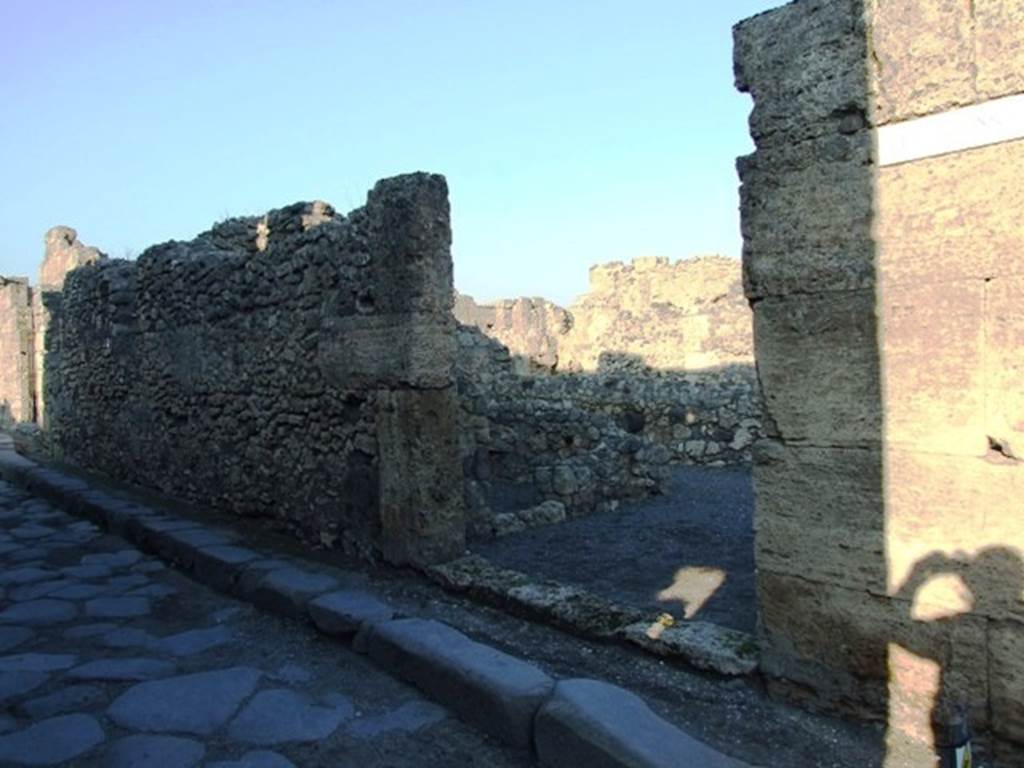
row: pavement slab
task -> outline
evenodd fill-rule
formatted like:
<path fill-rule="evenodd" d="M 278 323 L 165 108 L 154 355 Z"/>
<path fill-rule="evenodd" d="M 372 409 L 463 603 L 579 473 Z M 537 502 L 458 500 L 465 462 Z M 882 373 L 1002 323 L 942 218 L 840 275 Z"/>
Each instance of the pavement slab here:
<path fill-rule="evenodd" d="M 157 659 L 141 658 L 114 658 L 96 660 L 71 669 L 66 673 L 68 677 L 84 680 L 123 681 L 138 681 L 166 677 L 175 673 L 177 669 L 173 663 Z"/>
<path fill-rule="evenodd" d="M 127 690 L 111 704 L 108 713 L 113 720 L 124 728 L 146 731 L 209 734 L 222 726 L 254 691 L 261 675 L 258 670 L 246 667 L 235 667 L 185 675 L 141 683 Z"/>
<path fill-rule="evenodd" d="M 132 735 L 120 739 L 113 743 L 106 756 L 105 765 L 109 768 L 191 768 L 201 761 L 206 750 L 202 743 L 192 739 L 171 736 L 149 735 Z"/>
<path fill-rule="evenodd" d="M 275 745 L 287 742 L 317 741 L 326 738 L 336 730 L 340 724 L 351 717 L 355 711 L 350 701 L 343 699 L 328 707 L 320 706 L 308 700 L 306 696 L 287 689 L 269 689 L 256 694 L 231 723 L 228 733 L 230 739 L 241 743 L 261 745 Z"/>
<path fill-rule="evenodd" d="M 81 714 L 71 714 L 43 720 L 19 731 L 0 736 L 0 762 L 5 764 L 39 766 L 56 765 L 83 755 L 104 741 L 105 735 L 98 721 L 92 716 Z"/>
<path fill-rule="evenodd" d="M 107 702 L 108 697 L 104 690 L 94 685 L 81 684 L 67 686 L 52 693 L 25 701 L 18 706 L 17 711 L 23 716 L 29 719 L 41 719 L 56 715 L 76 712 L 93 708 Z"/>
<path fill-rule="evenodd" d="M 71 602 L 53 599 L 44 598 L 19 603 L 11 606 L 0 612 L 0 622 L 9 624 L 46 625 L 68 622 L 78 614 L 76 606 Z"/>

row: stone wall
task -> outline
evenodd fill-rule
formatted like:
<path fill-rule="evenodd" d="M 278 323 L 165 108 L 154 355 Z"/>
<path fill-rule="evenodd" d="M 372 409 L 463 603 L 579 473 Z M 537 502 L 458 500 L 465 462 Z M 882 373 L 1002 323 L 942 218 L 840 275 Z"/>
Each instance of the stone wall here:
<path fill-rule="evenodd" d="M 188 243 L 170 242 L 150 248 L 135 261 L 109 260 L 72 271 L 61 294 L 57 332 L 46 353 L 49 440 L 66 460 L 200 504 L 271 520 L 313 543 L 383 556 L 396 564 L 440 561 L 462 552 L 464 525 L 456 426 L 449 211 L 445 181 L 439 176 L 416 174 L 382 181 L 369 193 L 366 205 L 342 217 L 324 203 L 296 204 L 259 218 L 229 219 Z"/>
<path fill-rule="evenodd" d="M 32 303 L 32 291 L 26 278 L 0 278 L 0 426 L 7 426 L 19 422 L 34 421 L 35 411 L 33 377 L 34 365 Z"/>
<path fill-rule="evenodd" d="M 1024 590 L 1024 470 L 1019 451 L 1024 412 L 1020 386 L 1024 291 L 1021 166 L 1024 159 L 1022 132 L 975 142 L 993 123 L 955 110 L 1024 92 L 1020 4 L 989 0 L 961 3 L 801 0 L 736 26 L 736 84 L 755 98 L 750 124 L 757 152 L 739 161 L 746 292 L 754 307 L 755 345 L 769 436 L 755 463 L 762 669 L 790 695 L 887 720 L 890 764 L 930 764 L 931 717 L 943 702 L 965 703 L 973 726 L 1018 759 L 1024 739 Z"/>

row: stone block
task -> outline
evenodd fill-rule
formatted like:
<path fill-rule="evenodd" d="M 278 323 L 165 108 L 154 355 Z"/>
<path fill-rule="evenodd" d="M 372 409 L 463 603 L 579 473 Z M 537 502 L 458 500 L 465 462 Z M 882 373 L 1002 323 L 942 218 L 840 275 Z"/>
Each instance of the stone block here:
<path fill-rule="evenodd" d="M 698 765 L 707 768 L 739 768 L 742 764 L 698 741 L 658 716 L 637 696 L 626 690 L 601 681 L 585 679 L 560 680 L 537 715 L 534 741 L 538 759 L 542 766 L 592 766 L 596 768 L 668 768 L 677 766 Z"/>
<path fill-rule="evenodd" d="M 872 75 L 876 82 L 875 122 L 879 125 L 918 116 L 930 114 L 975 102 L 973 21 L 971 4 L 955 0 L 906 0 L 897 3 L 870 0 Z"/>
<path fill-rule="evenodd" d="M 876 446 L 882 437 L 882 418 L 877 319 L 873 290 L 765 298 L 754 305 L 755 346 L 766 414 L 774 421 L 779 436 L 786 440 L 829 446 Z"/>
<path fill-rule="evenodd" d="M 369 638 L 369 655 L 376 662 L 394 674 L 413 683 L 431 697 L 454 710 L 461 718 L 515 747 L 529 750 L 533 741 L 533 719 L 553 688 L 555 682 L 537 667 L 489 647 L 475 642 L 448 626 L 432 620 L 400 619 L 376 625 Z"/>
<path fill-rule="evenodd" d="M 974 61 L 976 69 L 976 85 L 979 97 L 995 98 L 1024 92 L 1024 44 L 1022 44 L 1020 31 L 1024 28 L 1024 7 L 1014 0 L 974 0 L 971 7 L 974 23 Z"/>
<path fill-rule="evenodd" d="M 1024 688 L 1024 624 L 1017 622 L 1005 622 L 991 625 L 989 632 L 989 674 L 988 683 L 991 693 L 992 729 L 1002 737 L 1024 745 L 1024 698 L 1020 695 Z"/>
<path fill-rule="evenodd" d="M 830 2 L 823 0 L 803 0 L 745 20 L 734 27 L 734 66 L 737 88 L 754 96 L 754 108 L 749 119 L 751 133 L 759 147 L 769 142 L 793 142 L 835 131 L 845 113 L 867 112 L 867 48 L 863 31 L 862 3 L 857 0 Z"/>
<path fill-rule="evenodd" d="M 1024 379 L 1024 318 L 1024 275 L 996 276 L 986 284 L 984 319 L 985 346 L 984 351 L 984 390 L 986 433 L 994 450 L 1002 452 L 1004 458 L 1012 460 L 1024 460 L 1024 389 L 1019 385 Z M 1016 253 L 1024 253 L 1023 243 Z"/>
<path fill-rule="evenodd" d="M 220 544 L 198 548 L 193 555 L 193 569 L 196 576 L 202 583 L 224 592 L 230 592 L 240 577 L 245 564 L 259 557 L 258 553 L 248 549 L 230 545 Z"/>
<path fill-rule="evenodd" d="M 1024 229 L 1014 212 L 1024 206 L 1024 194 L 1014 169 L 1024 163 L 1024 141 L 1015 141 L 878 168 L 875 190 L 875 236 L 877 244 L 879 278 L 885 285 L 942 282 L 963 279 L 982 279 L 1011 274 L 1016 270 L 1007 262 L 1006 253 L 1020 253 L 1024 245 Z"/>
<path fill-rule="evenodd" d="M 884 440 L 889 444 L 933 452 L 981 456 L 988 450 L 984 419 L 984 364 L 983 305 L 985 285 L 981 280 L 968 281 L 941 281 L 913 284 L 883 285 L 879 296 L 882 381 L 882 395 L 885 406 Z"/>
<path fill-rule="evenodd" d="M 359 590 L 343 590 L 323 595 L 310 601 L 308 605 L 308 611 L 316 627 L 325 634 L 337 636 L 351 636 L 367 625 L 371 626 L 381 622 L 391 620 L 395 614 L 395 610 L 367 592 Z"/>
<path fill-rule="evenodd" d="M 329 576 L 295 567 L 285 567 L 269 571 L 248 590 L 244 581 L 239 581 L 239 592 L 242 597 L 272 611 L 297 618 L 305 617 L 307 613 L 307 605 L 312 599 L 339 587 L 337 580 Z"/>

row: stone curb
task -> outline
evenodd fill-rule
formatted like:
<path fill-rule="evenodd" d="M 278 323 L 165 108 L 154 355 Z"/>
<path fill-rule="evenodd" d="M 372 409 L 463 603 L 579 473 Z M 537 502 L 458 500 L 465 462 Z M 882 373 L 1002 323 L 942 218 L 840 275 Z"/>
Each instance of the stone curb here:
<path fill-rule="evenodd" d="M 426 570 L 427 576 L 448 591 L 464 595 L 530 619 L 538 619 L 589 639 L 620 642 L 639 648 L 657 656 L 681 660 L 700 670 L 726 676 L 742 676 L 755 673 L 758 668 L 756 637 L 747 633 L 701 621 L 683 621 L 667 626 L 660 623 L 657 617 L 638 610 L 625 608 L 578 587 L 551 582 L 533 580 L 521 572 L 497 567 L 479 555 L 470 555 Z"/>
<path fill-rule="evenodd" d="M 633 693 L 601 681 L 555 681 L 534 665 L 473 640 L 448 625 L 432 620 L 399 617 L 396 611 L 364 589 L 365 575 L 318 566 L 308 570 L 292 559 L 278 559 L 241 546 L 236 533 L 171 515 L 116 494 L 91 488 L 86 482 L 18 455 L 0 435 L 0 477 L 128 540 L 143 551 L 155 554 L 213 588 L 276 613 L 309 622 L 326 635 L 344 639 L 394 675 L 412 683 L 469 722 L 512 746 L 534 751 L 543 766 L 558 768 L 585 765 L 631 768 L 696 765 L 742 768 L 743 764 L 721 755 L 657 716 Z M 705 760 L 678 759 L 670 752 L 684 747 Z M 578 695 L 589 686 L 602 694 L 591 701 Z"/>

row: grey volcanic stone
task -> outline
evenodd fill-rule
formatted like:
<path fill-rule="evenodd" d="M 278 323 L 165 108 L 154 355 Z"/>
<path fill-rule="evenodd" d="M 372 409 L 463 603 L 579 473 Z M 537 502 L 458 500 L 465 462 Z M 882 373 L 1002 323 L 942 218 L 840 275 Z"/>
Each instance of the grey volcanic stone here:
<path fill-rule="evenodd" d="M 0 714 L 0 734 L 7 733 L 16 729 L 17 725 L 17 721 L 9 715 L 4 714 Z"/>
<path fill-rule="evenodd" d="M 258 670 L 245 667 L 233 668 L 192 674 L 138 684 L 119 696 L 108 709 L 108 714 L 120 726 L 131 729 L 162 732 L 180 732 L 198 734 L 210 734 L 226 722 L 235 712 L 239 706 L 255 689 L 261 675 Z"/>
<path fill-rule="evenodd" d="M 69 621 L 77 615 L 77 610 L 74 604 L 66 601 L 45 598 L 40 600 L 29 601 L 10 606 L 0 613 L 0 622 L 36 625 L 45 625 Z"/>
<path fill-rule="evenodd" d="M 485 645 L 475 642 L 449 626 L 433 620 L 399 619 L 378 624 L 368 636 L 368 653 L 373 660 L 398 676 L 411 681 L 436 700 L 454 709 L 462 718 L 514 746 L 528 749 L 532 743 L 532 723 L 535 714 L 552 689 L 554 681 L 537 667 Z"/>
<path fill-rule="evenodd" d="M 150 649 L 157 652 L 175 656 L 186 656 L 200 653 L 214 647 L 230 642 L 232 638 L 232 633 L 228 628 L 221 626 L 209 628 L 190 630 L 149 642 Z"/>
<path fill-rule="evenodd" d="M 88 600 L 99 596 L 105 593 L 107 589 L 99 585 L 78 583 L 69 585 L 59 589 L 50 594 L 50 597 L 69 600 Z"/>
<path fill-rule="evenodd" d="M 55 575 L 54 571 L 47 569 L 31 566 L 11 570 L 0 574 L 0 584 L 5 585 L 16 585 L 27 584 L 48 579 L 52 579 Z"/>
<path fill-rule="evenodd" d="M 141 647 L 147 646 L 156 640 L 154 636 L 143 630 L 131 627 L 120 627 L 104 634 L 100 639 L 100 643 L 108 647 L 122 648 Z"/>
<path fill-rule="evenodd" d="M 535 747 L 542 766 L 586 766 L 596 768 L 673 768 L 690 765 L 706 768 L 740 768 L 741 764 L 701 743 L 659 717 L 637 696 L 621 688 L 597 680 L 575 679 L 558 682 L 551 697 L 541 708 L 536 718 Z"/>
<path fill-rule="evenodd" d="M 67 669 L 74 665 L 77 656 L 64 654 L 28 653 L 0 657 L 0 672 L 49 672 Z"/>
<path fill-rule="evenodd" d="M 111 568 L 103 565 L 79 565 L 65 567 L 61 569 L 61 574 L 74 578 L 89 579 L 95 579 L 108 578 L 112 572 Z"/>
<path fill-rule="evenodd" d="M 297 617 L 305 614 L 307 604 L 310 599 L 336 588 L 339 584 L 334 578 L 295 567 L 291 567 L 271 571 L 264 576 L 248 595 L 243 595 L 254 602 L 271 610 Z"/>
<path fill-rule="evenodd" d="M 26 701 L 18 706 L 18 711 L 24 716 L 31 719 L 39 719 L 61 714 L 89 709 L 106 701 L 107 697 L 103 690 L 95 686 L 83 684 L 65 687 L 53 693 Z"/>
<path fill-rule="evenodd" d="M 194 553 L 193 569 L 199 580 L 206 584 L 222 591 L 229 591 L 239 578 L 245 564 L 258 558 L 259 554 L 251 550 L 240 547 L 228 545 L 214 545 L 200 548 Z"/>
<path fill-rule="evenodd" d="M 260 692 L 247 704 L 231 724 L 228 731 L 229 738 L 235 741 L 252 744 L 273 745 L 286 742 L 315 741 L 328 737 L 345 720 L 352 716 L 354 708 L 345 698 L 331 708 L 312 704 L 305 696 L 290 690 L 274 689 Z"/>
<path fill-rule="evenodd" d="M 402 705 L 396 709 L 381 715 L 353 720 L 345 730 L 355 738 L 366 739 L 374 738 L 385 733 L 396 732 L 413 732 L 442 721 L 448 715 L 443 708 L 424 700 L 413 700 Z"/>
<path fill-rule="evenodd" d="M 69 586 L 76 585 L 75 581 L 68 579 L 58 579 L 23 585 L 11 589 L 9 593 L 10 598 L 15 601 L 21 601 L 30 600 L 52 595 L 55 592 Z"/>
<path fill-rule="evenodd" d="M 36 765 L 55 765 L 80 756 L 94 748 L 104 740 L 105 734 L 95 718 L 82 714 L 73 714 L 47 719 L 18 732 L 0 736 L 0 762 L 7 764 Z"/>
<path fill-rule="evenodd" d="M 92 661 L 69 670 L 66 675 L 73 678 L 97 680 L 149 680 L 154 678 L 165 677 L 174 673 L 177 668 L 173 663 L 161 660 L 141 658 L 118 658 Z"/>
<path fill-rule="evenodd" d="M 150 611 L 150 603 L 148 599 L 139 597 L 109 597 L 105 598 L 95 598 L 85 603 L 85 610 L 87 615 L 96 618 L 129 618 L 147 615 Z"/>
<path fill-rule="evenodd" d="M 115 742 L 107 753 L 104 764 L 108 768 L 191 768 L 199 763 L 205 752 L 204 746 L 197 741 L 181 737 L 146 735 L 133 735 L 122 738 Z"/>
<path fill-rule="evenodd" d="M 246 752 L 238 761 L 220 761 L 207 764 L 207 768 L 295 768 L 294 763 L 276 752 L 261 750 Z"/>
<path fill-rule="evenodd" d="M 166 584 L 152 584 L 140 587 L 127 593 L 127 596 L 151 598 L 152 599 L 160 599 L 178 594 L 178 590 Z"/>
<path fill-rule="evenodd" d="M 12 626 L 10 627 L 0 627 L 0 654 L 21 644 L 36 635 L 31 629 L 23 627 Z"/>
<path fill-rule="evenodd" d="M 142 555 L 137 550 L 131 549 L 126 549 L 111 553 L 99 553 L 86 555 L 81 558 L 80 562 L 82 566 L 100 566 L 108 568 L 118 568 L 130 566 L 142 559 Z"/>
<path fill-rule="evenodd" d="M 26 693 L 44 684 L 50 677 L 47 673 L 27 671 L 29 672 L 14 672 L 0 673 L 0 704 Z"/>
<path fill-rule="evenodd" d="M 374 624 L 394 618 L 394 610 L 369 593 L 359 590 L 342 590 L 321 596 L 309 602 L 308 611 L 315 625 L 325 634 L 342 636 L 355 634 L 364 623 Z"/>
<path fill-rule="evenodd" d="M 112 578 L 108 580 L 107 585 L 112 592 L 117 591 L 125 591 L 147 585 L 151 583 L 148 577 L 142 574 L 136 573 L 131 573 Z"/>
<path fill-rule="evenodd" d="M 105 634 L 118 628 L 118 625 L 110 622 L 99 622 L 75 626 L 68 629 L 63 633 L 65 638 L 70 639 L 84 639 Z"/>

